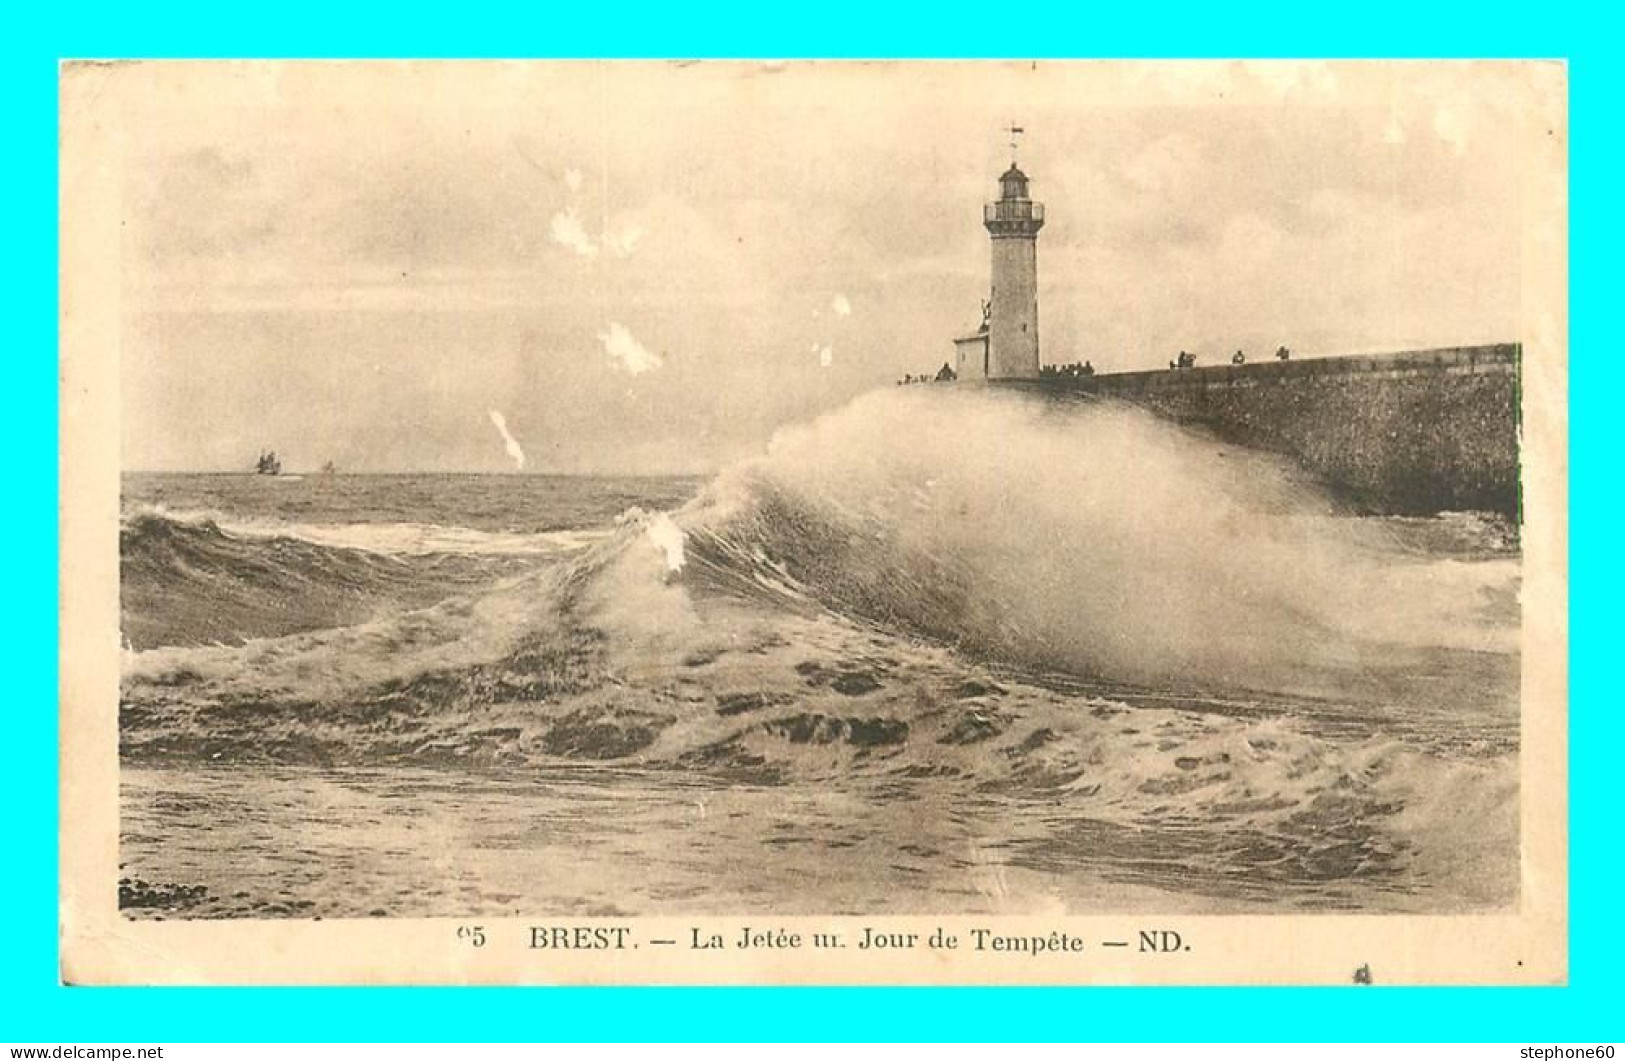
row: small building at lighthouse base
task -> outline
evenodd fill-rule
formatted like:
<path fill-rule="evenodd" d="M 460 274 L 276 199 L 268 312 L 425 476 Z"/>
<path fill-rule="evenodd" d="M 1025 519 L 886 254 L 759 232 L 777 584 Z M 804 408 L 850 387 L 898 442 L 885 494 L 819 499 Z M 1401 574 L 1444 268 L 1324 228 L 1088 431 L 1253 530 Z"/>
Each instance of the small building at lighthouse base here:
<path fill-rule="evenodd" d="M 974 334 L 954 339 L 955 355 L 954 368 L 959 381 L 985 381 L 988 377 L 989 353 L 989 334 L 984 330 Z"/>

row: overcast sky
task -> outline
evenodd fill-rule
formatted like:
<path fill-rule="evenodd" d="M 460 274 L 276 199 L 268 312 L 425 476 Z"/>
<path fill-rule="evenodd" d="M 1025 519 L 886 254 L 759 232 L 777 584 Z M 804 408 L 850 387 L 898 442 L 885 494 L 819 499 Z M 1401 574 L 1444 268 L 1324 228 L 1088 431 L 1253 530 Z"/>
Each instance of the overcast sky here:
<path fill-rule="evenodd" d="M 951 358 L 951 337 L 974 328 L 988 285 L 988 240 L 980 214 L 1010 156 L 1002 125 L 1023 125 L 1020 161 L 1049 217 L 1038 243 L 1043 361 L 1091 360 L 1100 371 L 1161 367 L 1181 348 L 1217 363 L 1239 347 L 1260 358 L 1284 342 L 1303 356 L 1518 339 L 1521 185 L 1510 159 L 1526 83 L 1508 68 L 1225 64 L 1175 65 L 465 64 L 154 64 L 121 71 L 124 205 L 123 442 L 126 468 L 239 470 L 272 446 L 298 471 L 332 460 L 346 470 L 505 470 L 611 472 L 703 471 L 761 448 L 774 429 Z"/>

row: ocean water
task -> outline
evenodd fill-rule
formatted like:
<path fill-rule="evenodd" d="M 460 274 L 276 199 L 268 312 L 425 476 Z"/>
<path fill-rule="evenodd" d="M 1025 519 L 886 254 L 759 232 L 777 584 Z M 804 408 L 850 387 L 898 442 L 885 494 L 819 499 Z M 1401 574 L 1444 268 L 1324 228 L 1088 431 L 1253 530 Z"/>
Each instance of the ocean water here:
<path fill-rule="evenodd" d="M 1351 514 L 1284 466 L 1108 403 L 1060 414 L 1000 394 L 898 387 L 781 432 L 764 454 L 704 479 L 621 479 L 504 475 L 376 476 L 126 475 L 122 489 L 121 901 L 127 916 L 161 918 L 1108 911 L 1483 911 L 1517 902 L 1519 556 L 1516 528 L 1480 513 L 1407 520 Z"/>

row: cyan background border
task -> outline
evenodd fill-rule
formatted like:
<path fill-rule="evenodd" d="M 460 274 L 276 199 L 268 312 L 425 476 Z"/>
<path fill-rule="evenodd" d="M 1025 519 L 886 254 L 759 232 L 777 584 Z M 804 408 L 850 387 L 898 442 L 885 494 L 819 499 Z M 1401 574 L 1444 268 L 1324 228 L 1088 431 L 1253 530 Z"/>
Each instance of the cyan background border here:
<path fill-rule="evenodd" d="M 10 325 L 0 438 L 10 490 L 1 566 L 8 692 L 0 771 L 5 801 L 0 885 L 8 918 L 0 932 L 0 1040 L 29 1041 L 753 1039 L 1416 1040 L 1586 1041 L 1621 1037 L 1619 798 L 1622 705 L 1609 693 L 1600 650 L 1614 623 L 1619 588 L 1605 536 L 1621 507 L 1605 478 L 1618 399 L 1602 378 L 1613 351 L 1602 345 L 1619 268 L 1618 36 L 1613 14 L 1582 15 L 1580 5 L 1365 3 L 1355 5 L 1158 2 L 1091 8 L 1079 3 L 923 4 L 911 11 L 864 3 L 753 5 L 579 2 L 562 9 L 489 3 L 356 5 L 289 0 L 268 4 L 20 4 L 6 15 L 0 51 L 7 149 L 0 158 L 7 222 L 1 259 Z M 56 64 L 60 57 L 522 57 L 644 56 L 895 57 L 987 56 L 1218 57 L 1557 57 L 1571 62 L 1571 689 L 1571 987 L 1522 989 L 69 989 L 56 986 L 56 358 Z"/>

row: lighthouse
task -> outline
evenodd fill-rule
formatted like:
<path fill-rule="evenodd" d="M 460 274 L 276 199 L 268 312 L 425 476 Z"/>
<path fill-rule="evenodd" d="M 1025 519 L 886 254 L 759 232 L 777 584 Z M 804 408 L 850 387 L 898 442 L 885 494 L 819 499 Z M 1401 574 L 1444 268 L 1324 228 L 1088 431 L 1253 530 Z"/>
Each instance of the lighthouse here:
<path fill-rule="evenodd" d="M 1000 178 L 1000 198 L 984 205 L 984 224 L 991 237 L 991 285 L 989 324 L 988 378 L 1037 378 L 1040 372 L 1036 242 L 1044 221 L 1043 204 L 1031 201 L 1028 179 L 1013 160 L 1009 168 Z"/>
<path fill-rule="evenodd" d="M 1012 162 L 999 180 L 999 199 L 984 204 L 984 224 L 991 238 L 991 292 L 984 309 L 983 325 L 976 334 L 955 340 L 957 369 L 960 380 L 1037 378 L 1040 374 L 1036 241 L 1044 222 L 1044 207 L 1030 198 L 1028 178 L 1014 159 L 1015 139 L 1023 130 L 1012 125 Z"/>

